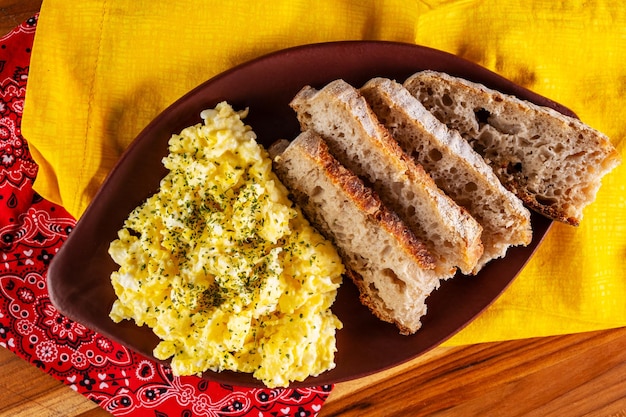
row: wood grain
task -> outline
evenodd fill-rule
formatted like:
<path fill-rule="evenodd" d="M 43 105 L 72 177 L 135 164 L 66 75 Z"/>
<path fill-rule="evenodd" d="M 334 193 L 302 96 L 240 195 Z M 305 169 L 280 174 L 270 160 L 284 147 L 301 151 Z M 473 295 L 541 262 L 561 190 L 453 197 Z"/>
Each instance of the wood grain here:
<path fill-rule="evenodd" d="M 38 12 L 42 4 L 42 0 L 0 0 L 0 36 L 5 34 Z"/>
<path fill-rule="evenodd" d="M 366 378 L 337 384 L 319 417 L 394 416 L 433 416 L 438 417 L 495 415 L 504 417 L 523 416 L 537 417 L 554 416 L 580 417 L 588 416 L 626 417 L 626 328 L 587 333 L 458 347 L 439 347 L 405 364 Z M 97 417 L 109 415 L 92 402 L 4 349 L 0 349 L 0 416 L 56 416 Z"/>
<path fill-rule="evenodd" d="M 338 384 L 321 412 L 320 417 L 343 416 L 468 416 L 626 416 L 626 328 L 588 333 L 450 348 L 440 348 L 386 375 L 369 377 L 365 380 Z"/>
<path fill-rule="evenodd" d="M 96 404 L 57 380 L 18 357 L 6 349 L 0 347 L 0 416 L 22 417 L 100 417 L 111 415 L 100 408 Z"/>

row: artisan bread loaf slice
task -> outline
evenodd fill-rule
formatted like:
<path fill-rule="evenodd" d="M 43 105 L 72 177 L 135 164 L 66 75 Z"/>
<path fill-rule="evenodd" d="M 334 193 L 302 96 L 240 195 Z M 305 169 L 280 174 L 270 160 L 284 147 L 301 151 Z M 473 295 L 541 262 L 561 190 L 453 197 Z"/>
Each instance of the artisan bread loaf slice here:
<path fill-rule="evenodd" d="M 583 208 L 594 201 L 603 176 L 620 163 L 619 155 L 606 136 L 576 119 L 561 114 L 549 108 L 539 106 L 496 91 L 479 84 L 438 72 L 424 71 L 413 75 L 405 81 L 404 86 L 426 106 L 437 118 L 458 131 L 487 162 L 506 188 L 513 192 L 531 208 L 548 217 L 577 226 L 583 217 Z"/>
<path fill-rule="evenodd" d="M 525 245 L 529 244 L 532 238 L 530 214 L 517 197 L 504 188 L 489 166 L 456 131 L 449 129 L 429 112 L 426 108 L 399 83 L 385 78 L 375 78 L 366 83 L 360 90 L 374 112 L 407 154 L 413 157 L 416 162 L 422 165 L 444 192 L 459 204 L 467 209 L 483 228 L 481 239 L 485 250 L 474 270 L 475 274 L 488 262 L 493 259 L 503 257 L 510 246 Z"/>
<path fill-rule="evenodd" d="M 384 203 L 397 213 L 415 233 L 418 238 L 425 242 L 430 252 L 436 259 L 436 269 L 442 279 L 454 276 L 457 267 L 465 273 L 472 272 L 483 251 L 480 239 L 482 228 L 470 214 L 442 192 L 421 166 L 415 164 L 403 151 L 378 120 L 358 91 L 343 80 L 335 80 L 319 91 L 309 86 L 303 88 L 292 100 L 291 107 L 295 110 L 302 129 L 315 131 L 323 137 L 335 158 L 347 168 L 368 183 L 378 194 Z"/>
<path fill-rule="evenodd" d="M 395 213 L 387 208 L 370 188 L 333 158 L 323 140 L 312 131 L 305 131 L 289 144 L 285 140 L 270 147 L 275 171 L 281 181 L 291 192 L 295 201 L 315 227 L 335 244 L 352 279 L 359 289 L 361 301 L 380 319 L 396 324 L 402 334 L 412 334 L 421 327 L 420 319 L 427 311 L 426 298 L 440 283 L 433 269 L 434 263 L 427 250 Z"/>

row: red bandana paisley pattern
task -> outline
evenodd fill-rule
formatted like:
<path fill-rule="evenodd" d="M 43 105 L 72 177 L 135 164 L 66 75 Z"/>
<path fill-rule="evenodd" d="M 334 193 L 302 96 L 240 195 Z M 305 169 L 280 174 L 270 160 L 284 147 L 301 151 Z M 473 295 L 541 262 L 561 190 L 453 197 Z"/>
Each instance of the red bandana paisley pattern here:
<path fill-rule="evenodd" d="M 194 377 L 174 377 L 168 367 L 153 362 L 61 315 L 51 303 L 47 293 L 46 272 L 49 264 L 73 228 L 75 221 L 63 208 L 40 197 L 31 187 L 38 170 L 20 130 L 31 50 L 38 16 L 34 16 L 0 39 L 0 344 L 74 389 L 116 416 L 298 416 L 316 416 L 333 386 L 324 386 L 302 389 L 258 389 L 229 386 Z"/>

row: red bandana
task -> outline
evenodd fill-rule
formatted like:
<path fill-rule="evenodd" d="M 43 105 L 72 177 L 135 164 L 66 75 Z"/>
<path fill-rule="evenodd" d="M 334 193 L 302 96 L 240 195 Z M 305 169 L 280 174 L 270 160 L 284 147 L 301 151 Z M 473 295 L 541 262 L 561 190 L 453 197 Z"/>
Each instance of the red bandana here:
<path fill-rule="evenodd" d="M 168 368 L 145 358 L 61 315 L 50 302 L 47 291 L 46 274 L 48 265 L 73 228 L 75 221 L 63 208 L 43 199 L 31 189 L 38 167 L 32 159 L 20 128 L 31 52 L 37 21 L 35 15 L 0 40 L 0 345 L 6 348 L 71 387 L 114 415 L 151 416 L 316 416 L 333 386 L 325 386 L 301 389 L 256 389 L 227 386 L 195 377 L 174 377 Z"/>

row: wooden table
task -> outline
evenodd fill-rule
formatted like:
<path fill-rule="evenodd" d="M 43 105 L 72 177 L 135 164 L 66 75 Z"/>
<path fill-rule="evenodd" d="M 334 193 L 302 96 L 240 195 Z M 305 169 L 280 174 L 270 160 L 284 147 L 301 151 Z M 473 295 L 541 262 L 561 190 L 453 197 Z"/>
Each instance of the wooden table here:
<path fill-rule="evenodd" d="M 588 333 L 458 347 L 437 348 L 419 358 L 387 371 L 365 378 L 337 385 L 321 412 L 320 417 L 343 416 L 557 416 L 562 417 L 589 416 L 626 417 L 626 328 Z M 92 402 L 4 349 L 0 348 L 0 416 L 24 416 L 93 417 L 109 415 Z M 40 9 L 41 0 L 0 0 L 0 32 L 5 33 Z"/>
<path fill-rule="evenodd" d="M 363 379 L 337 384 L 320 413 L 320 417 L 395 416 L 461 416 L 465 417 L 482 416 L 549 416 L 570 417 L 587 416 L 626 417 L 626 328 L 580 334 L 448 348 L 438 348 L 410 362 L 387 371 Z M 4 349 L 0 348 L 0 416 L 37 416 L 96 417 L 109 415 L 93 403 Z"/>

